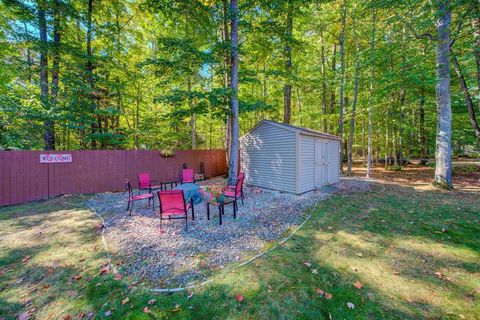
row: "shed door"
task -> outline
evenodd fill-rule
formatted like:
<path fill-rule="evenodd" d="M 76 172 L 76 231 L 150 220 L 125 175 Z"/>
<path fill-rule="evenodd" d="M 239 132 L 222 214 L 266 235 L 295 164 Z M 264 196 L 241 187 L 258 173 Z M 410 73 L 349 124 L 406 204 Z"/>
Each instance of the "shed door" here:
<path fill-rule="evenodd" d="M 321 187 L 327 184 L 329 179 L 328 174 L 328 142 L 320 139 L 315 139 L 315 183 L 316 187 Z"/>

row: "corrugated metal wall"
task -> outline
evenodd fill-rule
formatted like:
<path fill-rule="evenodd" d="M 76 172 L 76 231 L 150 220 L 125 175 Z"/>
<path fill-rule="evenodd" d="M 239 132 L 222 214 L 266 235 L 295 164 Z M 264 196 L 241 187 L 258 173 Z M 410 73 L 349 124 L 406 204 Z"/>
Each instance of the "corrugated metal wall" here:
<path fill-rule="evenodd" d="M 284 191 L 292 192 L 296 192 L 296 133 L 266 123 L 261 125 L 242 138 L 241 143 L 241 167 L 245 174 L 247 184 Z"/>
<path fill-rule="evenodd" d="M 24 203 L 29 201 L 43 199 L 63 194 L 93 193 L 123 190 L 125 178 L 129 178 L 135 187 L 137 183 L 137 174 L 141 172 L 148 172 L 154 180 L 178 180 L 181 174 L 182 165 L 186 163 L 189 168 L 193 168 L 196 172 L 200 172 L 200 163 L 203 161 L 206 175 L 211 176 L 223 175 L 227 172 L 225 150 L 210 150 L 176 151 L 174 157 L 165 158 L 160 156 L 160 152 L 151 150 L 86 150 L 84 151 L 57 151 L 53 152 L 39 151 L 0 151 L 0 205 L 7 205 Z M 46 154 L 53 153 L 72 154 L 72 163 L 40 163 L 40 154 Z"/>

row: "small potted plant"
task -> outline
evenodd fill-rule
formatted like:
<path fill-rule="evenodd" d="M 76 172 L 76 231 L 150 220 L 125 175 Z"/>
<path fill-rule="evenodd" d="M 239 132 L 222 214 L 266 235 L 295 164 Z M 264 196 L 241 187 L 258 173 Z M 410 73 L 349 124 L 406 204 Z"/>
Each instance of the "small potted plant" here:
<path fill-rule="evenodd" d="M 206 195 L 207 194 L 210 198 L 211 199 L 215 199 L 215 201 L 219 203 L 223 203 L 224 201 L 223 187 L 216 185 L 210 185 L 205 188 Z"/>

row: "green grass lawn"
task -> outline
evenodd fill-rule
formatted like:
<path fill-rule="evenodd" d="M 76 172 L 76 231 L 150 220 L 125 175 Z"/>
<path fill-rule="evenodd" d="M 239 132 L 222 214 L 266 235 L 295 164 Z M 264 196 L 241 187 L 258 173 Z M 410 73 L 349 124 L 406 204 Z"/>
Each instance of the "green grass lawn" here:
<path fill-rule="evenodd" d="M 178 318 L 212 319 L 242 318 L 283 319 L 480 319 L 480 198 L 478 193 L 447 192 L 431 190 L 416 190 L 407 186 L 387 185 L 385 191 L 379 185 L 376 193 L 339 195 L 321 203 L 315 211 L 312 220 L 287 243 L 265 256 L 233 272 L 222 271 L 208 286 L 188 292 L 155 295 L 143 288 L 139 280 L 115 277 L 112 272 L 101 275 L 102 266 L 107 260 L 100 237 L 99 220 L 83 207 L 85 196 L 59 198 L 44 202 L 0 209 L 0 318 L 15 319 L 28 310 L 35 319 L 72 319 L 84 317 L 127 319 Z M 243 302 L 237 302 L 237 294 L 243 295 Z"/>

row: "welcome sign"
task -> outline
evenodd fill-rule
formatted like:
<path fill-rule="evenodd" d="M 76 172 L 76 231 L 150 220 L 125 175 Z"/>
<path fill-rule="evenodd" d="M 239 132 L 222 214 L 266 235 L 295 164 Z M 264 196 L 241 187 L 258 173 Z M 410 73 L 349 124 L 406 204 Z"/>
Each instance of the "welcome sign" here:
<path fill-rule="evenodd" d="M 67 163 L 72 162 L 72 155 L 70 154 L 40 154 L 40 163 Z"/>

